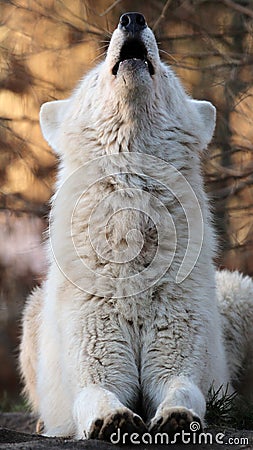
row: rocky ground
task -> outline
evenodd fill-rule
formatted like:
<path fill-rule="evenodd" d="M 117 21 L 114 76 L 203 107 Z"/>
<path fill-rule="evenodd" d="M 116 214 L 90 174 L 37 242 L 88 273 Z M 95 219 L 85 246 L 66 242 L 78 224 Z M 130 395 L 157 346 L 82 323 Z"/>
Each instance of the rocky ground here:
<path fill-rule="evenodd" d="M 17 413 L 0 413 L 0 450 L 65 450 L 84 449 L 93 450 L 97 449 L 102 450 L 106 450 L 111 449 L 118 450 L 123 447 L 105 442 L 93 440 L 94 441 L 76 441 L 64 439 L 52 438 L 47 438 L 34 434 L 36 420 L 31 414 Z M 213 435 L 213 443 L 210 445 L 171 445 L 170 447 L 176 450 L 189 448 L 191 449 L 202 450 L 208 448 L 214 450 L 232 449 L 249 450 L 253 450 L 253 431 L 228 429 L 208 429 L 207 431 Z M 160 450 L 168 446 L 154 445 L 144 445 L 124 445 L 125 450 L 139 449 L 137 450 L 153 449 Z M 217 433 L 224 433 L 223 443 L 218 443 L 214 440 L 217 435 L 219 440 L 222 436 Z M 241 440 L 247 438 L 248 442 Z"/>

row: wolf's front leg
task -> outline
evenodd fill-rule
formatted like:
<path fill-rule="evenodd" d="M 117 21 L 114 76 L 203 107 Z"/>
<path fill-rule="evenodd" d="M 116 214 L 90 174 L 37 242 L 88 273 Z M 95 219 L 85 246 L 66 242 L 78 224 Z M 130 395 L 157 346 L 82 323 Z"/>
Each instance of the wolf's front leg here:
<path fill-rule="evenodd" d="M 171 436 L 178 432 L 180 433 L 183 430 L 187 432 L 193 431 L 197 432 L 202 430 L 202 426 L 206 407 L 204 396 L 198 387 L 188 377 L 182 376 L 176 376 L 166 384 L 160 393 L 163 399 L 157 408 L 154 416 L 150 422 L 149 429 L 152 434 L 159 432 L 164 432 Z"/>
<path fill-rule="evenodd" d="M 143 333 L 142 341 L 141 376 L 141 385 L 143 393 L 143 401 L 146 408 L 147 419 L 150 424 L 149 428 L 152 433 L 161 432 L 167 433 L 171 436 L 180 431 L 189 431 L 195 426 L 195 432 L 202 429 L 206 407 L 204 394 L 208 392 L 208 387 L 212 382 L 212 361 L 208 349 L 208 336 L 199 320 L 195 319 L 193 311 L 191 314 L 191 321 L 182 307 L 179 318 L 176 311 L 173 312 L 173 306 L 171 306 L 170 311 L 159 319 L 156 316 Z M 192 426 L 192 422 L 198 423 Z"/>
<path fill-rule="evenodd" d="M 134 411 L 137 405 L 140 391 L 137 358 L 138 341 L 132 327 L 119 315 L 112 313 L 105 304 L 100 304 L 99 310 L 90 311 L 82 322 L 82 340 L 78 348 L 78 352 L 72 352 L 72 366 L 75 370 L 77 387 L 73 407 L 73 417 L 75 425 L 75 437 L 79 439 L 94 438 L 110 441 L 112 434 L 120 429 L 121 436 L 125 433 L 143 433 L 146 428 L 142 420 Z"/>
<path fill-rule="evenodd" d="M 90 385 L 83 389 L 78 396 L 74 404 L 73 415 L 76 427 L 76 433 L 75 437 L 78 439 L 100 439 L 113 442 L 113 437 L 120 441 L 125 440 L 133 433 L 143 434 L 147 429 L 141 418 L 128 408 L 121 403 L 116 395 L 108 390 L 98 385 Z"/>

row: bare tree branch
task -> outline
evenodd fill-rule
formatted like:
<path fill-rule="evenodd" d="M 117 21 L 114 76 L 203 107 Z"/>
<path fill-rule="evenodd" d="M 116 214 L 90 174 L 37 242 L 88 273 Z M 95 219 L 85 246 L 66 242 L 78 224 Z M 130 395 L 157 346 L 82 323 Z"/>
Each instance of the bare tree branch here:
<path fill-rule="evenodd" d="M 166 13 L 172 1 L 173 0 L 167 0 L 167 1 L 164 6 L 160 16 L 158 18 L 154 24 L 152 28 L 153 31 L 155 31 L 159 25 L 162 20 L 165 19 L 166 15 Z"/>
<path fill-rule="evenodd" d="M 100 17 L 102 17 L 106 15 L 118 4 L 123 0 L 117 0 L 113 2 L 112 5 L 109 6 L 104 12 L 100 14 Z"/>
<path fill-rule="evenodd" d="M 253 18 L 253 11 L 250 9 L 231 0 L 221 0 L 225 5 L 233 9 L 238 12 L 246 15 L 252 18 Z"/>

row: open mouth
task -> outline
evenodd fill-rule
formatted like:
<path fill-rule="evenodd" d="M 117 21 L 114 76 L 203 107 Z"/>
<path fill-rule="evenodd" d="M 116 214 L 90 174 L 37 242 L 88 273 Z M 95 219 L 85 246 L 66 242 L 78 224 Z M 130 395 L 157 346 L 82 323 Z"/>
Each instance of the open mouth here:
<path fill-rule="evenodd" d="M 143 42 L 137 39 L 128 39 L 123 45 L 121 50 L 120 55 L 119 61 L 115 64 L 112 70 L 112 74 L 116 76 L 119 68 L 120 63 L 126 60 L 137 59 L 138 59 L 144 62 L 147 66 L 147 68 L 151 76 L 154 75 L 154 68 L 152 64 L 147 57 L 147 50 Z"/>

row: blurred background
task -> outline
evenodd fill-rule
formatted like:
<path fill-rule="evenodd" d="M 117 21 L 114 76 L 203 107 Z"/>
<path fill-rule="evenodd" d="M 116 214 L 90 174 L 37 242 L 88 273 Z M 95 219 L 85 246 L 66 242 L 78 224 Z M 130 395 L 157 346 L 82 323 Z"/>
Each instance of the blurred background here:
<path fill-rule="evenodd" d="M 25 298 L 34 286 L 42 281 L 46 267 L 42 246 L 49 208 L 48 202 L 53 190 L 57 159 L 42 138 L 38 122 L 39 108 L 43 102 L 67 97 L 82 75 L 104 57 L 110 36 L 121 14 L 127 11 L 138 11 L 143 13 L 156 34 L 163 60 L 167 61 L 178 74 L 187 90 L 194 98 L 211 100 L 217 109 L 218 116 L 215 136 L 208 152 L 203 157 L 203 167 L 207 190 L 210 194 L 220 246 L 216 261 L 217 267 L 235 269 L 253 275 L 253 60 L 253 0 L 147 0 L 143 1 L 111 0 L 0 0 L 0 172 L 1 189 L 0 194 L 0 409 L 8 409 L 16 402 L 20 391 L 17 368 L 17 353 L 20 331 L 20 320 Z"/>

